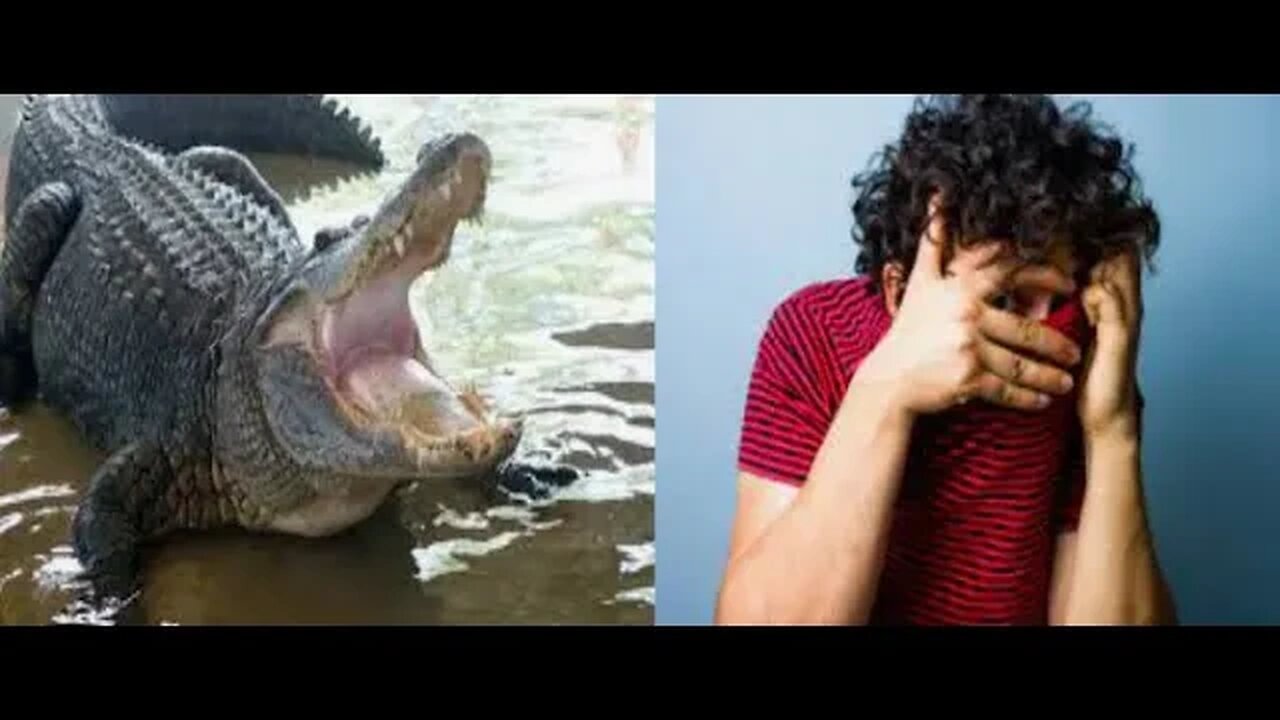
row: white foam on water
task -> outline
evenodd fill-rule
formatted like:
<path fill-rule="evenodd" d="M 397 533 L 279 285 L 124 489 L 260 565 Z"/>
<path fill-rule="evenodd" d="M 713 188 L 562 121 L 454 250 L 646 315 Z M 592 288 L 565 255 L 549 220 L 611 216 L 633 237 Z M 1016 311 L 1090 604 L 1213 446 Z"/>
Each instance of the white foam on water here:
<path fill-rule="evenodd" d="M 441 504 L 437 504 L 441 511 L 433 520 L 433 527 L 445 526 L 466 531 L 488 530 L 491 526 L 491 521 L 503 521 L 516 523 L 528 531 L 540 531 L 550 529 L 562 524 L 562 519 L 539 521 L 535 512 L 528 507 L 509 505 L 498 506 L 490 508 L 483 513 L 474 510 L 464 515 Z"/>
<path fill-rule="evenodd" d="M 12 512 L 0 517 L 0 535 L 8 531 L 21 524 L 23 517 L 22 513 L 18 512 Z"/>
<path fill-rule="evenodd" d="M 610 473 L 592 473 L 566 487 L 556 490 L 553 494 L 555 500 L 561 502 L 569 501 L 586 502 L 617 502 L 629 500 L 642 495 L 654 496 L 655 490 L 654 472 L 652 465 L 627 467 L 619 471 Z"/>
<path fill-rule="evenodd" d="M 619 592 L 609 604 L 629 602 L 647 604 L 651 606 L 655 606 L 655 588 L 651 586 L 649 587 L 635 588 Z"/>
<path fill-rule="evenodd" d="M 620 563 L 620 574 L 635 574 L 647 567 L 653 566 L 655 562 L 655 545 L 651 542 L 637 545 L 616 545 L 617 549 L 624 557 Z"/>
<path fill-rule="evenodd" d="M 20 438 L 20 433 L 16 432 L 8 432 L 6 433 L 0 434 L 0 449 L 1 449 L 11 444 L 15 441 Z"/>
<path fill-rule="evenodd" d="M 536 513 L 529 506 L 504 505 L 490 508 L 486 513 L 489 518 L 497 520 L 503 520 L 517 523 L 527 530 L 535 532 L 550 529 L 563 524 L 563 519 L 555 519 L 544 521 L 538 521 Z"/>
<path fill-rule="evenodd" d="M 476 540 L 468 538 L 455 538 L 434 543 L 424 548 L 415 548 L 411 553 L 418 568 L 417 579 L 425 583 L 446 574 L 465 571 L 471 567 L 461 557 L 481 557 L 503 549 L 519 538 L 530 534 L 526 532 L 508 531 L 485 540 Z"/>
<path fill-rule="evenodd" d="M 37 568 L 33 575 L 39 585 L 44 589 L 49 590 L 63 588 L 74 582 L 83 571 L 83 567 L 75 557 L 70 546 L 62 545 L 52 548 L 53 556 L 36 555 L 37 559 L 43 560 L 43 564 Z"/>
<path fill-rule="evenodd" d="M 120 603 L 113 599 L 107 601 L 104 608 L 95 608 L 81 601 L 77 601 L 53 616 L 50 620 L 56 624 L 105 626 L 113 624 L 116 615 L 120 608 Z"/>
<path fill-rule="evenodd" d="M 537 532 L 547 530 L 557 527 L 563 523 L 563 519 L 554 519 L 542 522 L 526 521 L 521 523 L 528 531 Z"/>
<path fill-rule="evenodd" d="M 524 523 L 529 522 L 534 522 L 536 518 L 536 514 L 528 507 L 513 505 L 493 506 L 486 511 L 486 515 L 490 518 Z"/>
<path fill-rule="evenodd" d="M 61 485 L 38 485 L 18 492 L 0 495 L 0 508 L 48 498 L 68 497 L 75 494 L 75 490 L 69 485 L 63 484 Z"/>
<path fill-rule="evenodd" d="M 22 576 L 24 571 L 20 568 L 17 568 L 0 578 L 0 590 L 2 590 L 7 583 Z"/>
<path fill-rule="evenodd" d="M 485 516 L 478 512 L 471 512 L 463 515 L 442 504 L 436 504 L 441 511 L 433 520 L 433 527 L 439 527 L 443 525 L 460 530 L 483 530 L 488 529 L 489 523 Z"/>

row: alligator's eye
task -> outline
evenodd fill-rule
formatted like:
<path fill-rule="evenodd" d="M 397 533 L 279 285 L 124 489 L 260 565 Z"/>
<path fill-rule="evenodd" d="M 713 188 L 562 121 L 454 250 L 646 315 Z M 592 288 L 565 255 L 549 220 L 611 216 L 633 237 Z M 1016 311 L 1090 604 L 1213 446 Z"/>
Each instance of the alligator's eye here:
<path fill-rule="evenodd" d="M 313 253 L 320 253 L 353 235 L 372 221 L 367 215 L 361 214 L 355 216 L 348 227 L 328 227 L 322 228 L 316 232 L 313 242 Z"/>
<path fill-rule="evenodd" d="M 314 236 L 313 247 L 313 253 L 321 253 L 340 241 L 344 239 L 352 233 L 351 228 L 337 228 L 329 227 L 318 230 Z"/>

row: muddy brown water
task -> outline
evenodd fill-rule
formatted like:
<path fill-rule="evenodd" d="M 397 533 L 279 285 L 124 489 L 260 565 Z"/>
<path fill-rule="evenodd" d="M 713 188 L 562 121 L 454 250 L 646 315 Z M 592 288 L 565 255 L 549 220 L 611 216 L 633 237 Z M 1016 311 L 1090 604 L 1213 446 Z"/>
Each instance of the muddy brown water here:
<path fill-rule="evenodd" d="M 303 158 L 254 156 L 261 170 L 285 197 L 303 233 L 373 210 L 381 194 L 405 175 L 419 144 L 436 133 L 467 128 L 484 136 L 495 154 L 495 177 L 483 226 L 461 226 L 449 265 L 415 285 L 411 301 L 429 350 L 447 377 L 473 383 L 495 404 L 527 415 L 523 453 L 569 464 L 582 476 L 562 487 L 505 488 L 481 479 L 409 486 L 366 522 L 339 537 L 315 540 L 231 531 L 173 536 L 146 551 L 142 620 L 153 624 L 650 623 L 653 618 L 653 517 L 654 459 L 652 102 L 649 98 L 364 97 L 342 98 L 382 136 L 391 164 L 381 176 L 349 177 L 347 169 Z M 38 403 L 0 415 L 0 624 L 103 622 L 102 618 L 67 611 L 79 581 L 69 542 L 69 522 L 88 478 L 102 458 L 87 447 L 68 422 Z M 0 98 L 0 115 L 14 105 Z"/>

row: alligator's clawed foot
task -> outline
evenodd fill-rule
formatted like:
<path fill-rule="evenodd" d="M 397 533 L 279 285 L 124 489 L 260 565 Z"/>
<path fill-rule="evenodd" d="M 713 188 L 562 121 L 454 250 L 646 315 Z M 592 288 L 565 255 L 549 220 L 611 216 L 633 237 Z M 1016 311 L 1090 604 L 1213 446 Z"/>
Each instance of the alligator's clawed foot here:
<path fill-rule="evenodd" d="M 52 620 L 52 624 L 136 625 L 144 623 L 140 586 L 134 583 L 123 583 L 102 577 L 85 574 L 81 580 L 82 586 L 74 595 L 72 600 Z"/>
<path fill-rule="evenodd" d="M 569 466 L 525 460 L 517 461 L 513 460 L 504 464 L 498 468 L 498 486 L 511 493 L 527 496 L 535 500 L 546 498 L 556 488 L 568 486 L 580 478 L 579 471 Z"/>
<path fill-rule="evenodd" d="M 142 588 L 133 558 L 125 554 L 114 555 L 82 561 L 86 566 L 78 578 L 84 586 L 79 595 L 77 604 L 96 615 L 107 615 L 118 619 L 121 614 L 138 604 Z"/>

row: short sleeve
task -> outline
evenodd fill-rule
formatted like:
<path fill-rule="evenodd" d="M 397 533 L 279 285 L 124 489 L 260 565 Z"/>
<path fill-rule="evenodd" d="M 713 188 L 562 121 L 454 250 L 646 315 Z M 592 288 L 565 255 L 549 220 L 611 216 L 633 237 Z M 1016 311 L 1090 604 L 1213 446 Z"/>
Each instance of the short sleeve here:
<path fill-rule="evenodd" d="M 739 448 L 739 469 L 767 479 L 798 485 L 803 483 L 824 440 L 832 415 L 824 381 L 832 373 L 824 372 L 816 359 L 823 354 L 816 350 L 823 341 L 819 324 L 811 321 L 797 302 L 784 302 L 774 310 L 759 342 L 747 390 Z"/>
<path fill-rule="evenodd" d="M 1074 531 L 1078 526 L 1087 484 L 1087 471 L 1082 429 L 1078 423 L 1074 423 L 1063 477 L 1064 483 L 1059 497 L 1058 510 L 1055 517 L 1055 530 L 1060 533 Z M 1141 438 L 1145 403 L 1140 387 L 1136 394 L 1138 425 L 1138 433 Z"/>

